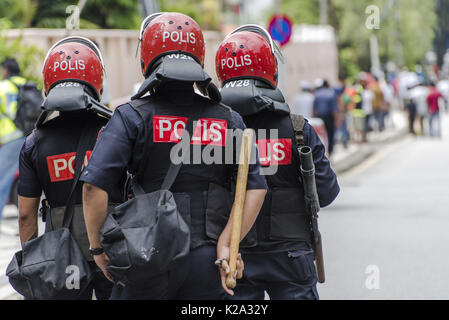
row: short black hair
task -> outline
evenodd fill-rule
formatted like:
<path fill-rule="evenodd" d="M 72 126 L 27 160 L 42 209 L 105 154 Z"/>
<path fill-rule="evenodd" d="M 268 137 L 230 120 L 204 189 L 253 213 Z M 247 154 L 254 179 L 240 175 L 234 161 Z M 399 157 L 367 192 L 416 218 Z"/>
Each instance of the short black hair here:
<path fill-rule="evenodd" d="M 17 62 L 14 58 L 6 58 L 1 64 L 2 67 L 8 70 L 8 71 L 11 75 L 20 74 L 20 68 Z"/>

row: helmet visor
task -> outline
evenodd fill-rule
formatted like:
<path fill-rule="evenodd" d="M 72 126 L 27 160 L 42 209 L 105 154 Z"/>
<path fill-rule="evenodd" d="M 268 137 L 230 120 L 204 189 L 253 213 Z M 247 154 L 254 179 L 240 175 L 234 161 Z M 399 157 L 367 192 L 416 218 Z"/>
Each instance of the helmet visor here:
<path fill-rule="evenodd" d="M 136 49 L 136 58 L 139 50 L 143 35 L 144 32 L 146 28 L 151 21 L 158 16 L 162 14 L 162 12 L 157 12 L 148 16 L 142 21 L 139 34 L 139 40 Z"/>

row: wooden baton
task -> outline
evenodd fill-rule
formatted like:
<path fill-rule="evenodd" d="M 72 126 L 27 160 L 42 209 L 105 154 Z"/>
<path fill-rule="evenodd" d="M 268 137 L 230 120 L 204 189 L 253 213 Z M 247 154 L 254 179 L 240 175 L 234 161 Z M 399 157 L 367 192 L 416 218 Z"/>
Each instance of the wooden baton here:
<path fill-rule="evenodd" d="M 230 271 L 227 276 L 226 282 L 226 286 L 232 289 L 236 287 L 237 275 L 237 260 L 240 242 L 243 211 L 245 201 L 247 182 L 252 145 L 253 137 L 253 130 L 247 129 L 243 131 L 242 139 L 242 143 L 239 158 L 239 162 L 233 210 L 230 246 L 230 252 L 229 265 Z"/>

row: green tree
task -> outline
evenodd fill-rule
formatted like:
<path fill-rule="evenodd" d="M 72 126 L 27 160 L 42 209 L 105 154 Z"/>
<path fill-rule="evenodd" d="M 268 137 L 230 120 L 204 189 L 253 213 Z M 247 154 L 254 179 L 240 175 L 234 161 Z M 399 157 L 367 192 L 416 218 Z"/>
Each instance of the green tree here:
<path fill-rule="evenodd" d="M 357 60 L 352 62 L 358 64 L 362 70 L 370 70 L 370 64 L 369 38 L 374 33 L 378 38 L 381 61 L 385 63 L 389 60 L 398 61 L 403 60 L 403 65 L 412 68 L 423 59 L 427 51 L 431 50 L 434 33 L 433 29 L 436 22 L 436 15 L 433 1 L 407 0 L 362 0 L 349 2 L 344 0 L 333 0 L 331 4 L 338 14 L 337 21 L 333 23 L 338 33 L 341 60 L 343 60 L 341 54 L 348 55 L 348 51 L 353 51 Z M 368 29 L 365 24 L 367 17 L 365 10 L 370 5 L 376 5 L 380 10 L 381 19 L 380 24 L 380 29 Z M 398 56 L 398 41 L 402 47 L 402 59 Z"/>
<path fill-rule="evenodd" d="M 300 24 L 317 24 L 319 21 L 319 0 L 283 0 L 281 4 L 281 11 L 291 17 L 295 23 Z"/>
<path fill-rule="evenodd" d="M 0 0 L 0 17 L 8 19 L 14 28 L 20 28 L 28 26 L 33 18 L 37 8 L 37 0 Z"/>
<path fill-rule="evenodd" d="M 102 28 L 113 29 L 138 29 L 142 20 L 139 10 L 139 0 L 88 0 L 81 15 L 82 18 L 95 24 Z"/>
<path fill-rule="evenodd" d="M 128 29 L 138 29 L 140 25 L 141 19 L 139 11 L 139 0 L 88 0 L 85 5 L 81 13 L 80 20 L 80 28 Z M 38 14 L 34 15 L 31 25 L 32 27 L 55 28 L 66 28 L 66 20 L 70 14 L 66 12 L 67 7 L 71 5 L 77 5 L 79 1 L 73 0 L 62 0 L 58 1 L 50 0 L 38 0 L 37 10 Z"/>
<path fill-rule="evenodd" d="M 26 78 L 35 81 L 42 89 L 42 81 L 40 73 L 40 68 L 41 62 L 44 58 L 44 54 L 41 50 L 34 46 L 26 45 L 22 43 L 22 36 L 14 39 L 7 39 L 6 33 L 13 24 L 7 18 L 2 18 L 0 21 L 0 61 L 3 61 L 6 57 L 11 57 L 16 59 L 20 66 L 22 75 Z"/>
<path fill-rule="evenodd" d="M 328 12 L 329 22 L 335 29 L 338 41 L 341 74 L 354 77 L 361 70 L 370 70 L 370 58 L 369 39 L 373 33 L 378 37 L 381 62 L 385 63 L 390 60 L 399 61 L 397 46 L 398 40 L 402 48 L 402 56 L 403 65 L 412 68 L 424 58 L 426 52 L 432 49 L 432 43 L 434 36 L 434 28 L 436 24 L 435 1 L 409 0 L 359 0 L 355 1 L 341 0 L 328 0 Z M 282 0 L 282 12 L 286 13 L 298 24 L 304 23 L 315 24 L 319 23 L 319 0 Z M 380 9 L 381 20 L 380 29 L 368 29 L 365 24 L 368 17 L 365 9 L 372 4 Z M 439 0 L 439 2 L 448 2 L 448 0 Z"/>
<path fill-rule="evenodd" d="M 222 5 L 222 1 L 214 0 L 160 0 L 158 1 L 161 11 L 172 12 L 178 12 L 183 13 L 191 17 L 200 24 L 203 29 L 208 30 L 218 30 L 221 23 L 221 19 L 220 18 L 222 14 L 220 11 Z"/>

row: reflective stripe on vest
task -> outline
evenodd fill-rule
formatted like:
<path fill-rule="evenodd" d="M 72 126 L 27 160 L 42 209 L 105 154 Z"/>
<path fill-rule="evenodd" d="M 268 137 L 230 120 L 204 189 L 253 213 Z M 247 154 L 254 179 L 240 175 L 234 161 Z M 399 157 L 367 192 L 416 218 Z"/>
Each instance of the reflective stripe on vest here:
<path fill-rule="evenodd" d="M 21 77 L 15 76 L 8 79 L 0 82 L 0 143 L 4 144 L 23 136 L 23 133 L 15 126 L 14 121 L 17 111 L 17 103 L 18 89 L 16 85 L 22 85 L 26 83 L 26 79 Z"/>

